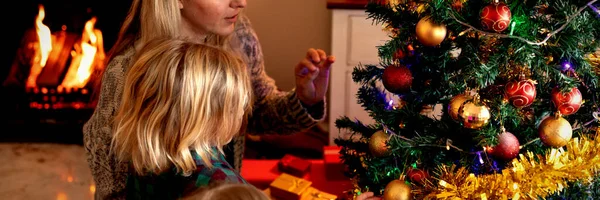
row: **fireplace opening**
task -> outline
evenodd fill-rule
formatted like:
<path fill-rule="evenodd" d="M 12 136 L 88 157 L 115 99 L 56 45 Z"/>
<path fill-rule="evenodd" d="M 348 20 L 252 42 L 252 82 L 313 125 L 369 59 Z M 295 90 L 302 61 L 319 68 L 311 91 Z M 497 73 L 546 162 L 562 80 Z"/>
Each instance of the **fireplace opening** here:
<path fill-rule="evenodd" d="M 1 109 L 3 130 L 0 136 L 1 141 L 22 142 L 35 142 L 82 143 L 82 125 L 89 119 L 95 107 L 95 102 L 92 96 L 95 88 L 101 78 L 97 75 L 106 67 L 106 53 L 116 38 L 121 22 L 127 11 L 130 1 L 118 1 L 84 2 L 68 0 L 34 1 L 17 9 L 22 9 L 21 15 L 29 15 L 25 17 L 15 16 L 14 29 L 12 43 L 8 50 L 13 55 L 4 56 L 1 89 Z"/>

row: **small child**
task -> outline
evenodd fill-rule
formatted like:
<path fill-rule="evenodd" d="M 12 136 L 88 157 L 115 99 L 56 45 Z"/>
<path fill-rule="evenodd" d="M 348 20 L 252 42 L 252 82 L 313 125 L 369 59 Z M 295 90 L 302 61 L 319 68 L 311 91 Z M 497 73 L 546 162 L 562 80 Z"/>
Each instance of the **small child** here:
<path fill-rule="evenodd" d="M 262 191 L 251 185 L 247 184 L 220 184 L 214 187 L 204 188 L 195 191 L 185 196 L 182 200 L 270 200 L 270 198 Z"/>
<path fill-rule="evenodd" d="M 138 51 L 132 66 L 128 69 L 120 107 L 116 115 L 111 149 L 122 162 L 128 162 L 130 167 L 126 189 L 128 199 L 180 199 L 185 193 L 194 191 L 199 187 L 219 182 L 232 183 L 247 183 L 225 160 L 222 147 L 231 141 L 234 136 L 239 133 L 251 109 L 252 93 L 248 72 L 242 61 L 226 51 L 218 48 L 174 38 L 170 39 L 157 39 L 145 45 Z"/>

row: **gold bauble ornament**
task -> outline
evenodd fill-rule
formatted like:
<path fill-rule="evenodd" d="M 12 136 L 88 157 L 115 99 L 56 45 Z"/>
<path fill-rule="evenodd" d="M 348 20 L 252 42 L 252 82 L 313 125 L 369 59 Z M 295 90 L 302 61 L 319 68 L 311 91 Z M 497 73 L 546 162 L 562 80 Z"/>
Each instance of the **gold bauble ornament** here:
<path fill-rule="evenodd" d="M 389 155 L 389 150 L 387 146 L 387 143 L 389 136 L 385 131 L 381 130 L 379 130 L 372 135 L 369 140 L 369 149 L 372 155 L 376 157 L 380 157 Z"/>
<path fill-rule="evenodd" d="M 458 117 L 460 107 L 468 100 L 473 99 L 467 94 L 465 93 L 454 96 L 453 98 L 452 98 L 448 105 L 447 111 L 450 116 L 453 120 L 458 121 L 459 119 L 459 115 Z"/>
<path fill-rule="evenodd" d="M 485 126 L 489 123 L 489 119 L 491 118 L 491 114 L 488 107 L 478 102 L 477 98 L 469 100 L 462 104 L 458 111 L 460 120 L 463 124 L 463 127 L 471 129 L 479 129 Z"/>
<path fill-rule="evenodd" d="M 407 200 L 412 199 L 411 190 L 410 186 L 408 185 L 403 181 L 399 180 L 394 180 L 387 184 L 384 190 L 383 199 L 386 200 Z"/>
<path fill-rule="evenodd" d="M 441 24 L 436 24 L 431 20 L 429 16 L 425 16 L 419 21 L 416 26 L 416 34 L 417 38 L 423 45 L 428 46 L 437 46 L 445 39 L 447 31 L 445 25 Z"/>
<path fill-rule="evenodd" d="M 565 119 L 558 114 L 554 116 L 550 116 L 543 120 L 540 124 L 538 130 L 540 139 L 545 145 L 553 147 L 560 147 L 564 146 L 568 143 L 572 136 L 572 127 L 570 123 Z"/>

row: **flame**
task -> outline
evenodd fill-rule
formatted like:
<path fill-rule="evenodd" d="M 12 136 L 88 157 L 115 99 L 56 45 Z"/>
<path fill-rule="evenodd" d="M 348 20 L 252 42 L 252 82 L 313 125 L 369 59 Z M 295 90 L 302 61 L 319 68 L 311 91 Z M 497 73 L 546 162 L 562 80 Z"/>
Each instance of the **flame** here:
<path fill-rule="evenodd" d="M 94 28 L 97 19 L 94 17 L 86 22 L 80 44 L 75 44 L 75 50 L 71 52 L 72 58 L 71 66 L 70 66 L 61 86 L 67 88 L 83 88 L 87 83 L 92 73 L 96 67 L 100 67 L 103 62 L 105 55 L 103 47 L 103 43 L 102 34 L 99 30 Z"/>
<path fill-rule="evenodd" d="M 101 70 L 103 67 L 105 55 L 103 44 L 102 32 L 94 27 L 97 21 L 96 16 L 86 22 L 80 41 L 71 46 L 63 48 L 74 48 L 71 52 L 71 60 L 66 74 L 59 87 L 68 89 L 73 88 L 84 88 L 86 85 L 92 73 L 96 70 Z M 35 52 L 35 56 L 32 60 L 30 73 L 26 83 L 27 88 L 37 88 L 37 80 L 47 62 L 56 63 L 52 59 L 56 59 L 55 54 L 60 55 L 56 51 L 61 51 L 64 40 L 60 40 L 54 41 L 56 36 L 52 34 L 50 28 L 42 23 L 45 16 L 45 11 L 43 5 L 39 5 L 39 12 L 36 18 L 35 23 L 38 40 L 34 47 Z M 62 29 L 65 30 L 67 28 L 63 25 Z"/>
<path fill-rule="evenodd" d="M 43 6 L 39 4 L 39 13 L 37 18 L 36 19 L 36 31 L 38 36 L 40 48 L 41 50 L 41 54 L 39 62 L 40 66 L 44 67 L 46 63 L 49 55 L 52 49 L 52 45 L 51 34 L 49 27 L 43 24 L 43 20 L 45 17 L 45 11 Z"/>
<path fill-rule="evenodd" d="M 43 5 L 39 5 L 39 12 L 36 18 L 35 23 L 35 27 L 38 39 L 39 48 L 36 51 L 36 55 L 33 61 L 31 71 L 26 84 L 27 87 L 36 87 L 36 80 L 39 74 L 41 73 L 42 69 L 46 64 L 49 55 L 52 50 L 52 36 L 49 27 L 43 24 L 43 20 L 45 17 L 45 10 Z"/>

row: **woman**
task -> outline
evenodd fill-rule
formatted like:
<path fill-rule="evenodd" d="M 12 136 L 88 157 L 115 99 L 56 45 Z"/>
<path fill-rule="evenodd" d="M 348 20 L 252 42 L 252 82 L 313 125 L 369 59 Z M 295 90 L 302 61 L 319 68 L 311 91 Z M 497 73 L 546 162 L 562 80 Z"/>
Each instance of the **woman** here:
<path fill-rule="evenodd" d="M 131 65 L 132 58 L 136 55 L 136 50 L 146 43 L 158 37 L 186 37 L 190 40 L 229 48 L 240 56 L 246 64 L 250 76 L 254 99 L 253 113 L 248 122 L 247 130 L 256 133 L 293 133 L 311 127 L 324 118 L 325 114 L 324 97 L 328 87 L 329 69 L 335 58 L 327 55 L 321 50 L 309 49 L 306 56 L 295 68 L 296 89 L 288 92 L 279 92 L 272 78 L 265 74 L 261 47 L 249 21 L 241 12 L 246 6 L 246 0 L 133 0 L 130 10 L 121 28 L 118 39 L 109 52 L 109 62 L 102 76 L 99 97 L 95 111 L 83 127 L 84 143 L 88 160 L 96 186 L 96 199 L 121 199 L 125 197 L 125 187 L 128 164 L 118 161 L 110 151 L 113 121 L 122 97 L 125 72 Z M 232 140 L 230 148 L 225 148 L 226 156 L 238 172 L 241 166 L 244 144 L 244 136 L 238 136 Z"/>

